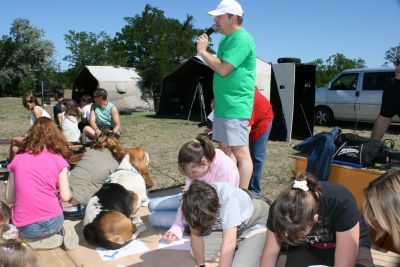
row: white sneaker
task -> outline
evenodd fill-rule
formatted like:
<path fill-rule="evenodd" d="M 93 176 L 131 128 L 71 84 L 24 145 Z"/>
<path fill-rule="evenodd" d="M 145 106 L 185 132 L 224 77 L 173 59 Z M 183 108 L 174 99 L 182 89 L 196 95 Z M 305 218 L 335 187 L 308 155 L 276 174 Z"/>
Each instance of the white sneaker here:
<path fill-rule="evenodd" d="M 64 235 L 63 242 L 64 248 L 67 250 L 72 250 L 76 248 L 79 244 L 79 237 L 75 230 L 74 224 L 72 221 L 68 220 L 64 220 L 62 230 L 63 228 L 63 237 Z"/>
<path fill-rule="evenodd" d="M 37 250 L 47 250 L 57 248 L 61 246 L 63 241 L 63 237 L 59 234 L 55 234 L 46 238 L 35 241 L 29 241 L 27 242 L 32 249 Z"/>

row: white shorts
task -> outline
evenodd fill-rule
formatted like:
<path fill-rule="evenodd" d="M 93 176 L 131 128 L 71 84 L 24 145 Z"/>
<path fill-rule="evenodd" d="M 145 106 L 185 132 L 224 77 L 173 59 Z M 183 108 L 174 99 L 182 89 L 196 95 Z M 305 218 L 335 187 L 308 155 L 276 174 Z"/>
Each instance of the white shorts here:
<path fill-rule="evenodd" d="M 248 127 L 249 121 L 246 119 L 239 119 L 223 118 L 214 116 L 213 123 L 213 132 L 212 136 L 213 140 L 227 144 L 229 146 L 241 146 L 248 145 L 249 141 L 249 131 Z"/>

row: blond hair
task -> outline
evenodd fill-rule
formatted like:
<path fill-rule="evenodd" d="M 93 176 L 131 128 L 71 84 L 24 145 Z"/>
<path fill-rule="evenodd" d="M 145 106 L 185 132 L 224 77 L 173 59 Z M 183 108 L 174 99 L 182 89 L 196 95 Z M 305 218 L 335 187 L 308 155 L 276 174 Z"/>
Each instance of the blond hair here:
<path fill-rule="evenodd" d="M 386 233 L 392 236 L 394 245 L 397 251 L 400 251 L 400 232 L 399 228 L 400 224 L 400 168 L 395 168 L 389 170 L 370 183 L 367 188 L 364 189 L 364 197 L 363 208 L 366 221 L 377 233 L 377 239 L 382 238 Z"/>

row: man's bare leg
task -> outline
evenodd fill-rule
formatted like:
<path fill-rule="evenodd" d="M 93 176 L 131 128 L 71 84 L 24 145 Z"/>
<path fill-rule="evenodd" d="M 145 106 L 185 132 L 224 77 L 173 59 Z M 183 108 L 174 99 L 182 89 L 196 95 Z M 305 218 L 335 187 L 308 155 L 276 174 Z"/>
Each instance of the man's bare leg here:
<path fill-rule="evenodd" d="M 248 189 L 249 184 L 251 177 L 253 169 L 253 164 L 250 153 L 249 147 L 247 145 L 243 146 L 232 146 L 231 149 L 237 161 L 238 171 L 239 169 L 240 180 L 239 187 L 244 189 Z"/>

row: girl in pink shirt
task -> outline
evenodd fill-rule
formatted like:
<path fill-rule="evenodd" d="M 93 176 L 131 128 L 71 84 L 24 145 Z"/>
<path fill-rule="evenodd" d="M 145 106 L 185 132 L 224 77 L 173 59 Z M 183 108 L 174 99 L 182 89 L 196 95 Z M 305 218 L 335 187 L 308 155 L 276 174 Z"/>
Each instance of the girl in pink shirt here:
<path fill-rule="evenodd" d="M 71 199 L 71 193 L 69 187 L 67 173 L 70 166 L 64 158 L 68 158 L 70 154 L 67 141 L 51 119 L 44 117 L 39 117 L 29 131 L 27 137 L 23 140 L 20 151 L 18 153 L 7 167 L 12 174 L 8 180 L 7 193 L 6 197 L 8 202 L 12 204 L 11 214 L 13 224 L 18 228 L 20 237 L 29 241 L 34 241 L 52 236 L 60 232 L 63 222 L 63 212 L 61 207 L 60 200 L 66 202 Z"/>
<path fill-rule="evenodd" d="M 239 173 L 237 167 L 233 161 L 220 150 L 214 148 L 213 144 L 207 137 L 199 135 L 195 140 L 186 143 L 180 148 L 178 156 L 178 163 L 180 171 L 185 175 L 186 181 L 184 190 L 187 190 L 193 180 L 200 180 L 208 183 L 225 182 L 237 187 L 239 186 Z M 181 239 L 183 234 L 184 229 L 183 218 L 181 208 L 182 194 L 153 199 L 149 204 L 149 210 L 152 212 L 149 217 L 149 221 L 152 226 L 165 229 L 169 229 L 164 235 L 163 239 L 169 242 L 176 240 Z"/>

